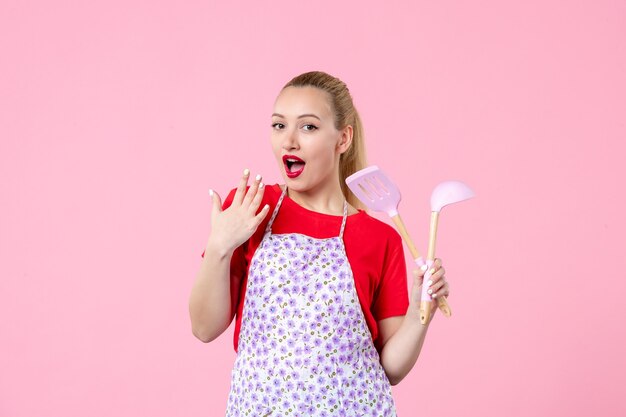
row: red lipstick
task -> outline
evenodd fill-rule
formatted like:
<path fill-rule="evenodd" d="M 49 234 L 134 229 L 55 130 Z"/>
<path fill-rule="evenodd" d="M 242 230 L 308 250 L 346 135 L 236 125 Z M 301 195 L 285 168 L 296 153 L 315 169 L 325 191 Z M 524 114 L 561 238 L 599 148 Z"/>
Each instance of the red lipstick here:
<path fill-rule="evenodd" d="M 305 162 L 300 158 L 296 156 L 292 155 L 285 155 L 282 157 L 286 172 L 286 173 L 289 178 L 295 178 L 299 176 L 303 171 L 305 166 Z"/>

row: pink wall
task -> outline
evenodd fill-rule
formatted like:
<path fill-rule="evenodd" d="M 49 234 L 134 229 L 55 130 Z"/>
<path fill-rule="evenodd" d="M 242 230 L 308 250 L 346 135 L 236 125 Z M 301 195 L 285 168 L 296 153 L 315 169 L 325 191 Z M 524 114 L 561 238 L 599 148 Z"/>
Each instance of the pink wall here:
<path fill-rule="evenodd" d="M 400 416 L 624 416 L 626 375 L 624 220 L 626 80 L 626 4 L 620 1 L 430 2 L 388 2 L 388 7 L 322 0 L 298 7 L 294 2 L 106 1 L 89 2 L 4 0 L 0 5 L 0 377 L 0 413 L 1 417 L 202 416 L 223 414 L 232 364 L 231 331 L 205 346 L 191 335 L 186 303 L 210 228 L 208 188 L 227 193 L 244 167 L 263 174 L 269 184 L 280 178 L 269 148 L 269 116 L 276 93 L 292 75 L 319 68 L 347 81 L 365 123 L 370 161 L 384 168 L 405 193 L 400 212 L 423 251 L 427 241 L 429 191 L 439 181 L 456 178 L 470 183 L 478 193 L 476 200 L 443 210 L 437 254 L 443 259 L 452 288 L 453 318 L 436 317 L 416 369 L 394 389 Z"/>

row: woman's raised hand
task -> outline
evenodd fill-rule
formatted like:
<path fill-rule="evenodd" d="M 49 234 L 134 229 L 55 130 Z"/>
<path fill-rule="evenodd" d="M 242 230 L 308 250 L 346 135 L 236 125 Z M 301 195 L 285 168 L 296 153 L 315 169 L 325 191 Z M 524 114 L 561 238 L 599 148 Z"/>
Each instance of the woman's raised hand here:
<path fill-rule="evenodd" d="M 210 192 L 213 204 L 211 219 L 212 228 L 208 243 L 226 253 L 232 252 L 252 236 L 268 213 L 270 208 L 267 204 L 257 213 L 263 198 L 264 190 L 264 185 L 261 181 L 262 177 L 257 175 L 251 186 L 247 189 L 250 172 L 246 168 L 235 193 L 232 203 L 227 209 L 223 210 L 220 196 L 212 190 Z"/>

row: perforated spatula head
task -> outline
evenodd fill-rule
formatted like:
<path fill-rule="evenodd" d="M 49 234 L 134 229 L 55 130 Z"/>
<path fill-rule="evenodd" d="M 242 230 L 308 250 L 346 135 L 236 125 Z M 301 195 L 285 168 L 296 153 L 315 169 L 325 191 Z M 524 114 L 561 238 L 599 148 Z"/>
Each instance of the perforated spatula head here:
<path fill-rule="evenodd" d="M 447 205 L 463 201 L 471 198 L 475 196 L 474 191 L 464 183 L 459 181 L 446 181 L 437 185 L 433 190 L 431 196 L 431 211 L 436 212 L 440 212 L 443 207 Z"/>
<path fill-rule="evenodd" d="M 397 186 L 376 166 L 374 165 L 363 169 L 351 175 L 346 179 L 346 183 L 352 192 L 369 208 L 375 211 L 382 211 L 387 213 L 391 218 L 398 214 L 398 206 L 401 199 L 401 195 Z"/>

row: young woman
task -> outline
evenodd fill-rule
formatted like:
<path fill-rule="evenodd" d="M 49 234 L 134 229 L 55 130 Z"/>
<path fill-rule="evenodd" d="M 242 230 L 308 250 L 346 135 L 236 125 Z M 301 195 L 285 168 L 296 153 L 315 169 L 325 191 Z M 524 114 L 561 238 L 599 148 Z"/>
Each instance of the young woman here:
<path fill-rule="evenodd" d="M 346 186 L 345 178 L 365 166 L 364 145 L 361 123 L 346 84 L 324 72 L 308 72 L 295 77 L 281 91 L 273 106 L 271 144 L 285 182 L 281 185 L 265 186 L 259 174 L 248 187 L 249 171 L 245 170 L 237 188 L 231 191 L 223 205 L 218 194 L 212 191 L 212 228 L 189 302 L 193 334 L 206 343 L 219 336 L 236 316 L 234 343 L 236 352 L 226 416 L 396 416 L 391 387 L 405 377 L 417 360 L 429 325 L 420 324 L 419 303 L 424 271 L 415 271 L 410 296 L 407 287 L 406 267 L 401 238 L 392 227 L 369 216 Z M 433 297 L 450 294 L 441 261 L 437 259 L 429 286 Z"/>

